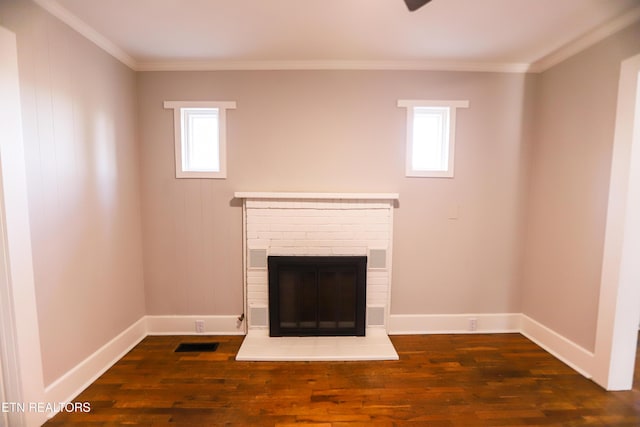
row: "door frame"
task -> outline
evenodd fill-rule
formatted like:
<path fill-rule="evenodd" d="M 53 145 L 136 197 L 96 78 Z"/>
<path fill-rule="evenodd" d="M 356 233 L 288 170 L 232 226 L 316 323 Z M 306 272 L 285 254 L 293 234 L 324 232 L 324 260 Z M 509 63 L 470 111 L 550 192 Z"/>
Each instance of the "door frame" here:
<path fill-rule="evenodd" d="M 640 318 L 640 263 L 637 258 L 640 251 L 640 54 L 622 61 L 620 73 L 608 203 L 595 348 L 593 379 L 607 390 L 630 390 L 632 386 L 638 334 L 638 322 Z"/>
<path fill-rule="evenodd" d="M 24 148 L 16 35 L 0 25 L 0 121 L 2 128 L 2 137 L 0 141 L 0 248 L 0 333 L 1 366 L 5 397 L 8 401 L 27 405 L 34 402 L 44 402 L 45 398 L 33 269 Z M 46 414 L 26 410 L 7 413 L 8 423 L 12 425 L 38 426 L 44 423 Z"/>

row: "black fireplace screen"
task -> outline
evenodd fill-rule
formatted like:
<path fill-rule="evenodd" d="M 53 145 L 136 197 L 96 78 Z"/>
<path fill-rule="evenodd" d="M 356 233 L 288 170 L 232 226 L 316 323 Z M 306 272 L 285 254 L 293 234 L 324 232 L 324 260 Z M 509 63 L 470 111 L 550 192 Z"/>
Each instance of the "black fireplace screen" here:
<path fill-rule="evenodd" d="M 366 270 L 367 258 L 363 256 L 335 256 L 327 257 L 305 256 L 270 256 L 268 260 L 269 278 L 269 304 L 270 336 L 365 336 L 366 296 Z"/>

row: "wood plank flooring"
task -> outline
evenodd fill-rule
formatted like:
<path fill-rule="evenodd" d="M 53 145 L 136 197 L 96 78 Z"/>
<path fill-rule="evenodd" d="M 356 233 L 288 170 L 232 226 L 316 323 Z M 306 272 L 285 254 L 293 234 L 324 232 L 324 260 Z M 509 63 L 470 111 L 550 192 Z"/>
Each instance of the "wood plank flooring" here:
<path fill-rule="evenodd" d="M 45 426 L 94 425 L 215 426 L 222 425 L 253 426 L 439 426 L 640 426 L 640 392 L 637 387 L 627 392 L 606 392 L 594 383 L 584 378 L 519 334 L 497 334 L 492 335 L 428 335 L 391 337 L 400 357 L 399 361 L 353 362 L 238 362 L 233 359 L 242 341 L 240 336 L 194 337 L 158 336 L 145 339 L 82 393 L 75 401 L 91 403 L 91 411 L 87 413 L 59 413 Z M 219 341 L 220 345 L 215 353 L 173 353 L 181 341 Z"/>

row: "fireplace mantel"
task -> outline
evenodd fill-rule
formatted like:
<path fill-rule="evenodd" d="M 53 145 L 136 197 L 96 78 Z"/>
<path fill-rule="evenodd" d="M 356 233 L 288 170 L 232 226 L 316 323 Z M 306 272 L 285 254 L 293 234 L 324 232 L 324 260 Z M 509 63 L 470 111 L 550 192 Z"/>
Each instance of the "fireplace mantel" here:
<path fill-rule="evenodd" d="M 399 194 L 395 193 L 344 193 L 288 192 L 235 192 L 234 197 L 238 199 L 247 199 L 264 200 L 277 199 L 281 200 L 296 199 L 319 200 L 381 200 L 394 201 L 399 199 Z"/>

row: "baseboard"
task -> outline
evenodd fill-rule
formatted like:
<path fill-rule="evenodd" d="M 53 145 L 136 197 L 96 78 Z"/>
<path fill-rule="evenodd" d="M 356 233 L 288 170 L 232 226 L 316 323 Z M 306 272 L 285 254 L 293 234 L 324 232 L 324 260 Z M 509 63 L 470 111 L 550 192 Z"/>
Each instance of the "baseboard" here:
<path fill-rule="evenodd" d="M 478 314 L 470 313 L 468 314 L 448 314 L 426 315 L 391 315 L 389 321 L 389 334 L 394 335 L 417 334 L 461 334 L 484 333 L 515 333 L 520 332 L 520 313 L 514 313 Z M 471 323 L 471 319 L 475 319 L 475 330 L 472 330 Z"/>
<path fill-rule="evenodd" d="M 45 401 L 50 402 L 70 402 L 101 375 L 141 341 L 147 335 L 146 326 L 146 318 L 142 317 L 129 327 L 62 376 L 45 388 Z M 55 414 L 47 414 L 51 416 Z"/>
<path fill-rule="evenodd" d="M 520 333 L 561 361 L 587 378 L 591 378 L 595 363 L 594 354 L 556 332 L 525 315 L 521 313 L 476 314 L 411 315 L 390 315 L 389 335 L 418 334 L 504 333 Z M 476 319 L 476 331 L 470 331 L 470 319 Z"/>
<path fill-rule="evenodd" d="M 594 353 L 587 350 L 563 336 L 525 315 L 521 313 L 521 327 L 520 333 L 575 370 L 587 378 L 591 378 L 595 363 L 595 358 Z"/>
<path fill-rule="evenodd" d="M 148 335 L 245 335 L 244 323 L 239 321 L 236 316 L 144 316 L 61 377 L 45 388 L 45 397 L 47 402 L 68 402 L 72 400 Z M 418 334 L 504 333 L 520 333 L 587 378 L 591 378 L 595 361 L 594 354 L 552 330 L 523 314 L 517 313 L 497 314 L 414 315 L 390 315 L 389 335 Z M 198 333 L 195 329 L 196 320 L 204 320 L 204 332 Z M 476 330 L 470 331 L 470 319 L 475 319 Z"/>
<path fill-rule="evenodd" d="M 217 316 L 172 315 L 168 316 L 146 316 L 147 324 L 147 331 L 148 335 L 245 335 L 244 322 L 240 322 L 237 316 L 232 315 L 226 316 Z M 196 321 L 204 320 L 204 329 L 202 333 L 196 332 Z"/>
<path fill-rule="evenodd" d="M 70 402 L 107 370 L 148 335 L 245 335 L 244 324 L 238 321 L 237 316 L 144 316 L 77 365 L 45 388 L 45 398 L 47 402 Z M 203 320 L 205 327 L 203 333 L 196 333 L 195 328 L 195 320 Z M 56 413 L 46 414 L 50 417 Z"/>

